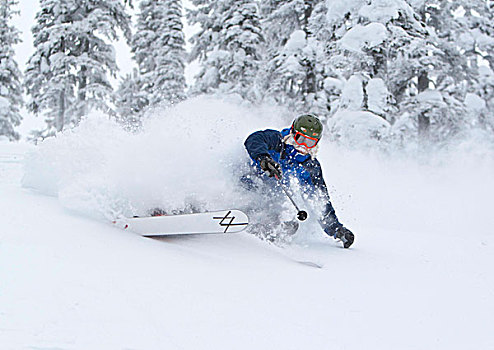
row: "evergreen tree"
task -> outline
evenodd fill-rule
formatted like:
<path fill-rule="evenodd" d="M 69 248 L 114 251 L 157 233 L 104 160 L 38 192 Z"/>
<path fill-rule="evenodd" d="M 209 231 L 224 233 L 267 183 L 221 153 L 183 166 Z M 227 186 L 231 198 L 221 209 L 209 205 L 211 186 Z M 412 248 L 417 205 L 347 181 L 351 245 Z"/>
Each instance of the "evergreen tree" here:
<path fill-rule="evenodd" d="M 40 10 L 35 18 L 37 22 L 33 29 L 35 52 L 29 60 L 26 72 L 26 87 L 31 99 L 28 106 L 33 113 L 46 115 L 47 129 L 40 133 L 39 137 L 44 138 L 64 129 L 78 124 L 82 116 L 86 115 L 90 110 L 97 109 L 109 114 L 113 113 L 108 102 L 113 90 L 108 80 L 108 74 L 114 76 L 117 70 L 114 49 L 110 42 L 117 39 L 117 29 L 121 29 L 128 39 L 130 34 L 129 24 L 130 18 L 125 12 L 120 0 L 103 0 L 95 2 L 90 0 L 40 0 Z"/>
<path fill-rule="evenodd" d="M 451 77 L 456 86 L 455 93 L 460 100 L 464 101 L 468 94 L 475 94 L 483 99 L 488 111 L 494 112 L 492 102 L 492 83 L 484 77 L 489 74 L 489 70 L 481 62 L 487 62 L 491 71 L 494 67 L 494 59 L 492 53 L 494 49 L 494 3 L 483 0 L 460 1 L 450 2 L 442 0 L 424 2 L 423 10 L 427 15 L 429 24 L 434 30 L 437 35 L 439 45 L 449 54 L 447 58 L 457 69 L 449 76 L 440 77 L 438 83 L 444 85 L 443 81 L 448 82 L 448 88 L 451 92 Z M 481 121 L 484 117 L 480 115 L 476 118 L 471 116 L 465 122 L 466 126 L 473 126 L 481 124 L 488 125 Z"/>
<path fill-rule="evenodd" d="M 289 39 L 292 33 L 296 30 L 303 30 L 305 29 L 303 24 L 306 19 L 305 12 L 305 0 L 269 0 L 261 3 L 261 12 L 263 20 L 263 32 L 266 38 L 266 41 L 271 48 L 276 49 L 284 46 Z"/>
<path fill-rule="evenodd" d="M 13 8 L 18 2 L 14 0 L 3 0 L 0 3 L 0 94 L 0 136 L 5 136 L 11 141 L 19 139 L 19 134 L 13 129 L 20 124 L 22 118 L 19 113 L 19 109 L 22 104 L 22 90 L 20 81 L 21 75 L 14 57 L 13 45 L 17 44 L 20 40 L 18 31 L 12 26 L 9 23 L 13 16 L 19 12 L 13 10 Z"/>
<path fill-rule="evenodd" d="M 322 88 L 324 67 L 322 60 L 321 51 L 311 32 L 310 21 L 312 14 L 320 2 L 319 0 L 273 0 L 265 2 L 262 7 L 263 19 L 263 30 L 266 36 L 266 46 L 267 63 L 262 75 L 263 85 L 267 92 L 265 98 L 287 107 L 291 110 L 301 112 L 309 110 L 324 115 L 327 111 L 327 99 Z"/>
<path fill-rule="evenodd" d="M 201 24 L 201 31 L 192 38 L 193 48 L 191 54 L 191 60 L 197 59 L 201 62 L 202 68 L 196 79 L 195 84 L 192 89 L 192 94 L 211 93 L 224 93 L 237 94 L 247 100 L 254 101 L 258 99 L 260 95 L 256 86 L 256 78 L 262 58 L 258 48 L 263 39 L 260 26 L 257 2 L 253 0 L 223 0 L 219 1 L 207 0 L 194 0 L 195 10 L 189 11 L 188 18 L 191 24 Z"/>
<path fill-rule="evenodd" d="M 137 30 L 131 44 L 135 59 L 139 67 L 139 83 L 141 87 L 147 94 L 147 106 L 152 107 L 162 103 L 173 103 L 185 99 L 185 89 L 186 85 L 184 73 L 185 61 L 185 44 L 182 21 L 182 8 L 180 0 L 143 0 L 140 4 L 140 13 L 138 17 Z"/>
<path fill-rule="evenodd" d="M 478 85 L 474 92 L 479 96 L 485 101 L 486 108 L 486 112 L 485 123 L 482 121 L 490 130 L 494 131 L 494 71 L 489 68 L 489 67 L 483 66 L 479 67 Z"/>
<path fill-rule="evenodd" d="M 310 37 L 306 40 L 306 33 L 301 30 L 296 30 L 292 34 L 284 46 L 280 48 L 276 54 L 268 60 L 264 77 L 266 90 L 265 100 L 272 101 L 289 109 L 297 113 L 310 111 L 319 114 L 324 118 L 327 111 L 328 100 L 322 88 L 323 83 L 322 74 L 324 67 L 321 61 L 322 55 L 314 39 Z"/>
<path fill-rule="evenodd" d="M 332 67 L 326 79 L 330 86 L 336 86 L 334 79 L 340 80 L 341 91 L 352 91 L 332 100 L 333 112 L 339 109 L 350 109 L 369 111 L 382 117 L 391 123 L 399 122 L 395 131 L 407 133 L 407 137 L 415 137 L 443 140 L 458 131 L 462 124 L 461 116 L 463 112 L 461 97 L 461 86 L 465 76 L 465 61 L 454 46 L 441 45 L 440 40 L 426 21 L 429 16 L 423 10 L 427 1 L 413 1 L 414 7 L 404 0 L 371 0 L 350 2 L 340 1 L 326 1 L 326 24 L 322 26 L 313 25 L 314 34 L 321 44 L 326 54 L 326 66 Z"/>
<path fill-rule="evenodd" d="M 334 2 L 327 6 L 326 27 L 317 28 L 316 36 L 323 42 L 327 57 L 327 64 L 338 72 L 337 76 L 343 79 L 343 83 L 354 75 L 360 76 L 364 85 L 371 79 L 382 79 L 398 103 L 408 84 L 421 69 L 429 64 L 426 52 L 430 49 L 427 39 L 427 32 L 411 7 L 405 1 L 373 0 L 368 2 Z M 362 91 L 364 100 L 368 98 L 366 91 Z M 362 107 L 366 108 L 367 103 L 363 100 Z M 331 33 L 327 33 L 327 28 L 331 28 Z"/>
<path fill-rule="evenodd" d="M 138 71 L 135 68 L 133 74 L 128 74 L 123 78 L 115 95 L 116 115 L 116 119 L 128 129 L 132 130 L 136 130 L 140 127 L 141 123 L 140 117 L 145 108 L 149 105 L 149 95 L 142 88 L 143 84 L 140 80 L 141 78 Z"/>

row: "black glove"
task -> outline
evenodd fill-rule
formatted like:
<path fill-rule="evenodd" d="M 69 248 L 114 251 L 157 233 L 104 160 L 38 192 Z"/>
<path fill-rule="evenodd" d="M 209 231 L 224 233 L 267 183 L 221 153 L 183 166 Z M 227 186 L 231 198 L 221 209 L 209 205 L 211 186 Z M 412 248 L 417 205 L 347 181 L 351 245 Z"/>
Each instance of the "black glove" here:
<path fill-rule="evenodd" d="M 282 177 L 281 167 L 280 164 L 273 160 L 271 156 L 265 155 L 259 157 L 259 163 L 262 170 L 266 172 L 269 177 L 273 177 L 273 176 L 277 179 L 281 179 Z"/>
<path fill-rule="evenodd" d="M 335 235 L 334 235 L 336 239 L 340 239 L 343 243 L 344 244 L 344 248 L 348 248 L 353 244 L 354 240 L 354 234 L 348 229 L 342 226 L 336 230 Z"/>

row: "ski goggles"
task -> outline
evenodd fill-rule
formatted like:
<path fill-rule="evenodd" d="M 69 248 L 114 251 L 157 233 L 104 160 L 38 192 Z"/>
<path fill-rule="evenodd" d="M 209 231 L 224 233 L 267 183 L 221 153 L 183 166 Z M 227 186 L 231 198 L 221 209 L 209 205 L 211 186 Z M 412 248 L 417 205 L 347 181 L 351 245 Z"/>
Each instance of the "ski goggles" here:
<path fill-rule="evenodd" d="M 303 145 L 308 148 L 312 148 L 316 146 L 319 140 L 320 139 L 310 137 L 305 135 L 300 132 L 295 132 L 294 137 L 295 143 L 298 145 Z"/>

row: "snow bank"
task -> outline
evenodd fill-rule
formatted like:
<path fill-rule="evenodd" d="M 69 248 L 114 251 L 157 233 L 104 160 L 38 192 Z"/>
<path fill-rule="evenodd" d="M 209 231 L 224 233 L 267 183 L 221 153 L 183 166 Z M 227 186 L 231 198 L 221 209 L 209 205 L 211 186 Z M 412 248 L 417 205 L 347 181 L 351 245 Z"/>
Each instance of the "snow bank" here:
<path fill-rule="evenodd" d="M 171 211 L 186 211 L 192 206 L 204 210 L 222 209 L 231 206 L 239 200 L 236 183 L 242 171 L 241 167 L 248 163 L 248 157 L 243 148 L 243 141 L 249 133 L 257 129 L 283 126 L 281 112 L 272 108 L 250 109 L 217 100 L 197 97 L 168 110 L 155 111 L 145 123 L 142 133 L 130 134 L 121 129 L 117 124 L 103 117 L 91 116 L 85 120 L 75 130 L 66 132 L 44 142 L 27 157 L 23 185 L 49 195 L 57 196 L 66 207 L 94 217 L 114 218 L 119 215 L 141 215 L 150 209 L 158 207 Z"/>
<path fill-rule="evenodd" d="M 17 186 L 22 173 L 21 165 L 25 153 L 32 149 L 34 146 L 30 144 L 22 142 L 11 142 L 5 137 L 0 136 L 0 183 L 16 184 Z"/>

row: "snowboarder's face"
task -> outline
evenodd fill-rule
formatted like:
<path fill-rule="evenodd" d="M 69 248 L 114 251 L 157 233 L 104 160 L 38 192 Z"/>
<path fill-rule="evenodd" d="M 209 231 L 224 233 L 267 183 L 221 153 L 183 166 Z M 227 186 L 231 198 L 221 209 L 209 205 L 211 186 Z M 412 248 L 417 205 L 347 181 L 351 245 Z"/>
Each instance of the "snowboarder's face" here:
<path fill-rule="evenodd" d="M 285 143 L 291 145 L 297 153 L 302 155 L 304 156 L 312 152 L 312 150 L 313 150 L 317 149 L 313 147 L 314 148 L 309 149 L 305 144 L 301 145 L 296 142 L 294 136 L 296 136 L 292 133 L 285 139 Z"/>
<path fill-rule="evenodd" d="M 308 149 L 314 148 L 317 144 L 319 140 L 318 138 L 310 137 L 300 132 L 295 132 L 294 135 L 294 140 L 297 145 L 306 147 Z"/>

